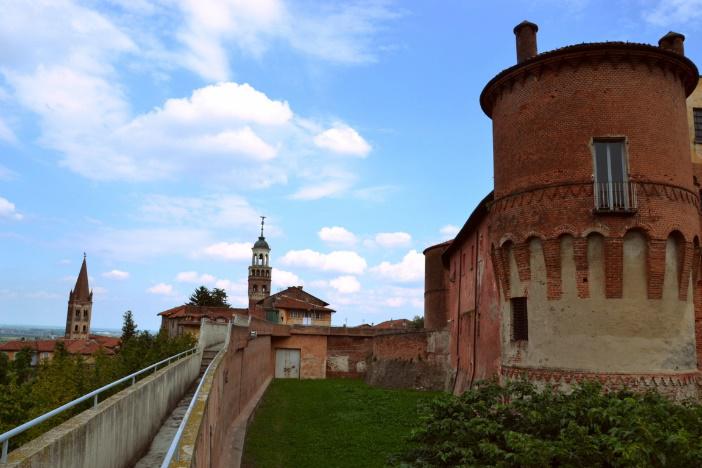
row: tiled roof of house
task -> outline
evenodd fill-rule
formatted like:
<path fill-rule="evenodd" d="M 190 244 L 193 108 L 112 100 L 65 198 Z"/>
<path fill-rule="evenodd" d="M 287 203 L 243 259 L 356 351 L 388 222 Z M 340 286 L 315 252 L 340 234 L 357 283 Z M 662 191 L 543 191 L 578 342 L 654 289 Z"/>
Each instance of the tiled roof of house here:
<path fill-rule="evenodd" d="M 323 306 L 319 306 L 305 301 L 290 297 L 286 296 L 278 296 L 273 300 L 272 304 L 273 308 L 278 308 L 294 310 L 314 311 L 335 312 L 334 310 Z"/>
<path fill-rule="evenodd" d="M 91 335 L 90 339 L 64 339 L 62 338 L 50 340 L 15 340 L 0 344 L 0 351 L 11 352 L 16 352 L 26 348 L 39 353 L 46 352 L 54 352 L 58 343 L 63 343 L 67 351 L 71 354 L 92 355 L 101 349 L 108 355 L 114 354 L 114 349 L 118 346 L 120 341 L 118 338 L 95 335 Z"/>
<path fill-rule="evenodd" d="M 390 320 L 379 323 L 372 328 L 379 329 L 406 329 L 411 327 L 412 322 L 407 319 L 398 319 L 394 320 Z"/>
<path fill-rule="evenodd" d="M 167 318 L 185 318 L 185 317 L 198 319 L 205 317 L 211 319 L 223 318 L 230 319 L 236 314 L 248 315 L 248 308 L 217 307 L 197 306 L 196 305 L 184 304 L 164 311 L 157 314 Z"/>

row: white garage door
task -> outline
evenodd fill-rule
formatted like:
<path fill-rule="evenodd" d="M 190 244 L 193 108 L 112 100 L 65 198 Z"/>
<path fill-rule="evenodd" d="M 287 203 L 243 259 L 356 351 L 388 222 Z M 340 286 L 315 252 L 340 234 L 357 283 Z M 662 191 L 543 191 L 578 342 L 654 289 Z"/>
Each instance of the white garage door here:
<path fill-rule="evenodd" d="M 286 378 L 299 379 L 300 361 L 300 349 L 276 349 L 276 357 L 275 378 Z"/>

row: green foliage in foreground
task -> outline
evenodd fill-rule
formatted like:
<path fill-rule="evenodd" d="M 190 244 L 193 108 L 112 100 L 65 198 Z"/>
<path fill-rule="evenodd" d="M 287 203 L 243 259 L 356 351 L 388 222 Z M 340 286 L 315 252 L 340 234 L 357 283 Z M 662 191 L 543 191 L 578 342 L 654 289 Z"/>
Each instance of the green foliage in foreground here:
<path fill-rule="evenodd" d="M 654 393 L 638 394 L 627 391 L 604 393 L 600 384 L 589 383 L 579 386 L 570 394 L 547 391 L 539 394 L 531 384 L 521 382 L 511 383 L 504 387 L 492 382 L 486 382 L 458 397 L 447 396 L 433 401 L 424 408 L 421 427 L 413 431 L 411 441 L 415 443 L 392 461 L 397 465 L 419 467 L 439 466 L 562 467 L 659 466 L 683 467 L 702 466 L 702 406 L 690 403 L 675 404 Z"/>
<path fill-rule="evenodd" d="M 130 315 L 125 314 L 125 324 L 129 330 L 116 355 L 111 356 L 98 352 L 89 363 L 82 356 L 69 354 L 62 343 L 57 344 L 52 360 L 43 360 L 36 368 L 31 366 L 31 349 L 20 350 L 12 362 L 0 357 L 0 434 L 5 432 L 83 395 L 136 371 L 196 345 L 196 340 L 190 335 L 170 339 L 165 332 L 154 335 L 146 331 L 137 331 Z M 10 440 L 12 450 L 91 406 L 91 402 L 86 402 L 62 413 Z M 100 395 L 101 401 L 129 385 L 124 384 Z"/>
<path fill-rule="evenodd" d="M 389 390 L 370 387 L 360 381 L 341 379 L 323 380 L 274 380 L 268 389 L 247 432 L 243 467 L 292 467 L 296 468 L 315 467 L 382 467 L 390 454 L 405 447 L 405 440 L 411 429 L 418 424 L 418 403 L 434 398 L 438 393 L 423 392 L 408 390 Z"/>

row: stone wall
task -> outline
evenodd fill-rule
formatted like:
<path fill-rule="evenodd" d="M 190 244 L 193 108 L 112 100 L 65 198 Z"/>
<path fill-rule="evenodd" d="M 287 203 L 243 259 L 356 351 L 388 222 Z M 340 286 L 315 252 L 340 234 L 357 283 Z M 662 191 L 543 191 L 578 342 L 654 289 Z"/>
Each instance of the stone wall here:
<path fill-rule="evenodd" d="M 422 390 L 439 390 L 446 391 L 450 390 L 454 374 L 450 362 L 449 347 L 449 331 L 432 331 L 422 330 L 410 332 L 399 332 L 374 336 L 373 342 L 373 355 L 369 364 L 365 379 L 368 384 L 386 388 L 410 388 Z"/>

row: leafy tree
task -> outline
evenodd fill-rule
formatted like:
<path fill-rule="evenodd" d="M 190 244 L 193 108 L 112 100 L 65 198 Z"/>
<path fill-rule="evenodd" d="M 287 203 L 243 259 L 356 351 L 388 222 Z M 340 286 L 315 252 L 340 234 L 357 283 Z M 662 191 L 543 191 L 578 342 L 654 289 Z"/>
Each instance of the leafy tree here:
<path fill-rule="evenodd" d="M 210 291 L 211 298 L 213 305 L 218 306 L 229 306 L 227 294 L 225 290 L 220 288 L 215 288 Z"/>
<path fill-rule="evenodd" d="M 424 317 L 422 316 L 416 316 L 411 320 L 410 327 L 411 328 L 420 330 L 424 328 Z"/>
<path fill-rule="evenodd" d="M 654 392 L 640 394 L 625 390 L 605 392 L 600 384 L 591 382 L 576 386 L 569 395 L 549 389 L 540 392 L 528 382 L 513 382 L 501 387 L 495 382 L 484 382 L 459 397 L 448 396 L 436 399 L 423 410 L 422 425 L 413 431 L 410 440 L 415 446 L 391 460 L 391 464 L 414 467 L 481 466 L 524 467 L 586 466 L 591 467 L 636 466 L 670 467 L 702 466 L 702 406 L 691 403 L 675 403 Z"/>
<path fill-rule="evenodd" d="M 31 365 L 33 352 L 30 347 L 26 347 L 16 353 L 12 362 L 12 366 L 11 366 L 15 381 L 18 384 L 22 384 L 28 381 L 32 376 L 34 372 Z"/>
<path fill-rule="evenodd" d="M 225 307 L 229 306 L 227 294 L 223 289 L 217 288 L 210 290 L 204 286 L 201 286 L 196 289 L 190 297 L 189 302 L 190 305 L 218 307 Z"/>
<path fill-rule="evenodd" d="M 10 366 L 9 359 L 4 352 L 0 352 L 0 388 L 9 382 L 9 376 Z"/>
<path fill-rule="evenodd" d="M 133 319 L 133 315 L 131 310 L 127 310 L 123 315 L 123 323 L 122 330 L 121 343 L 124 344 L 132 338 L 134 337 L 137 332 L 137 327 Z"/>

